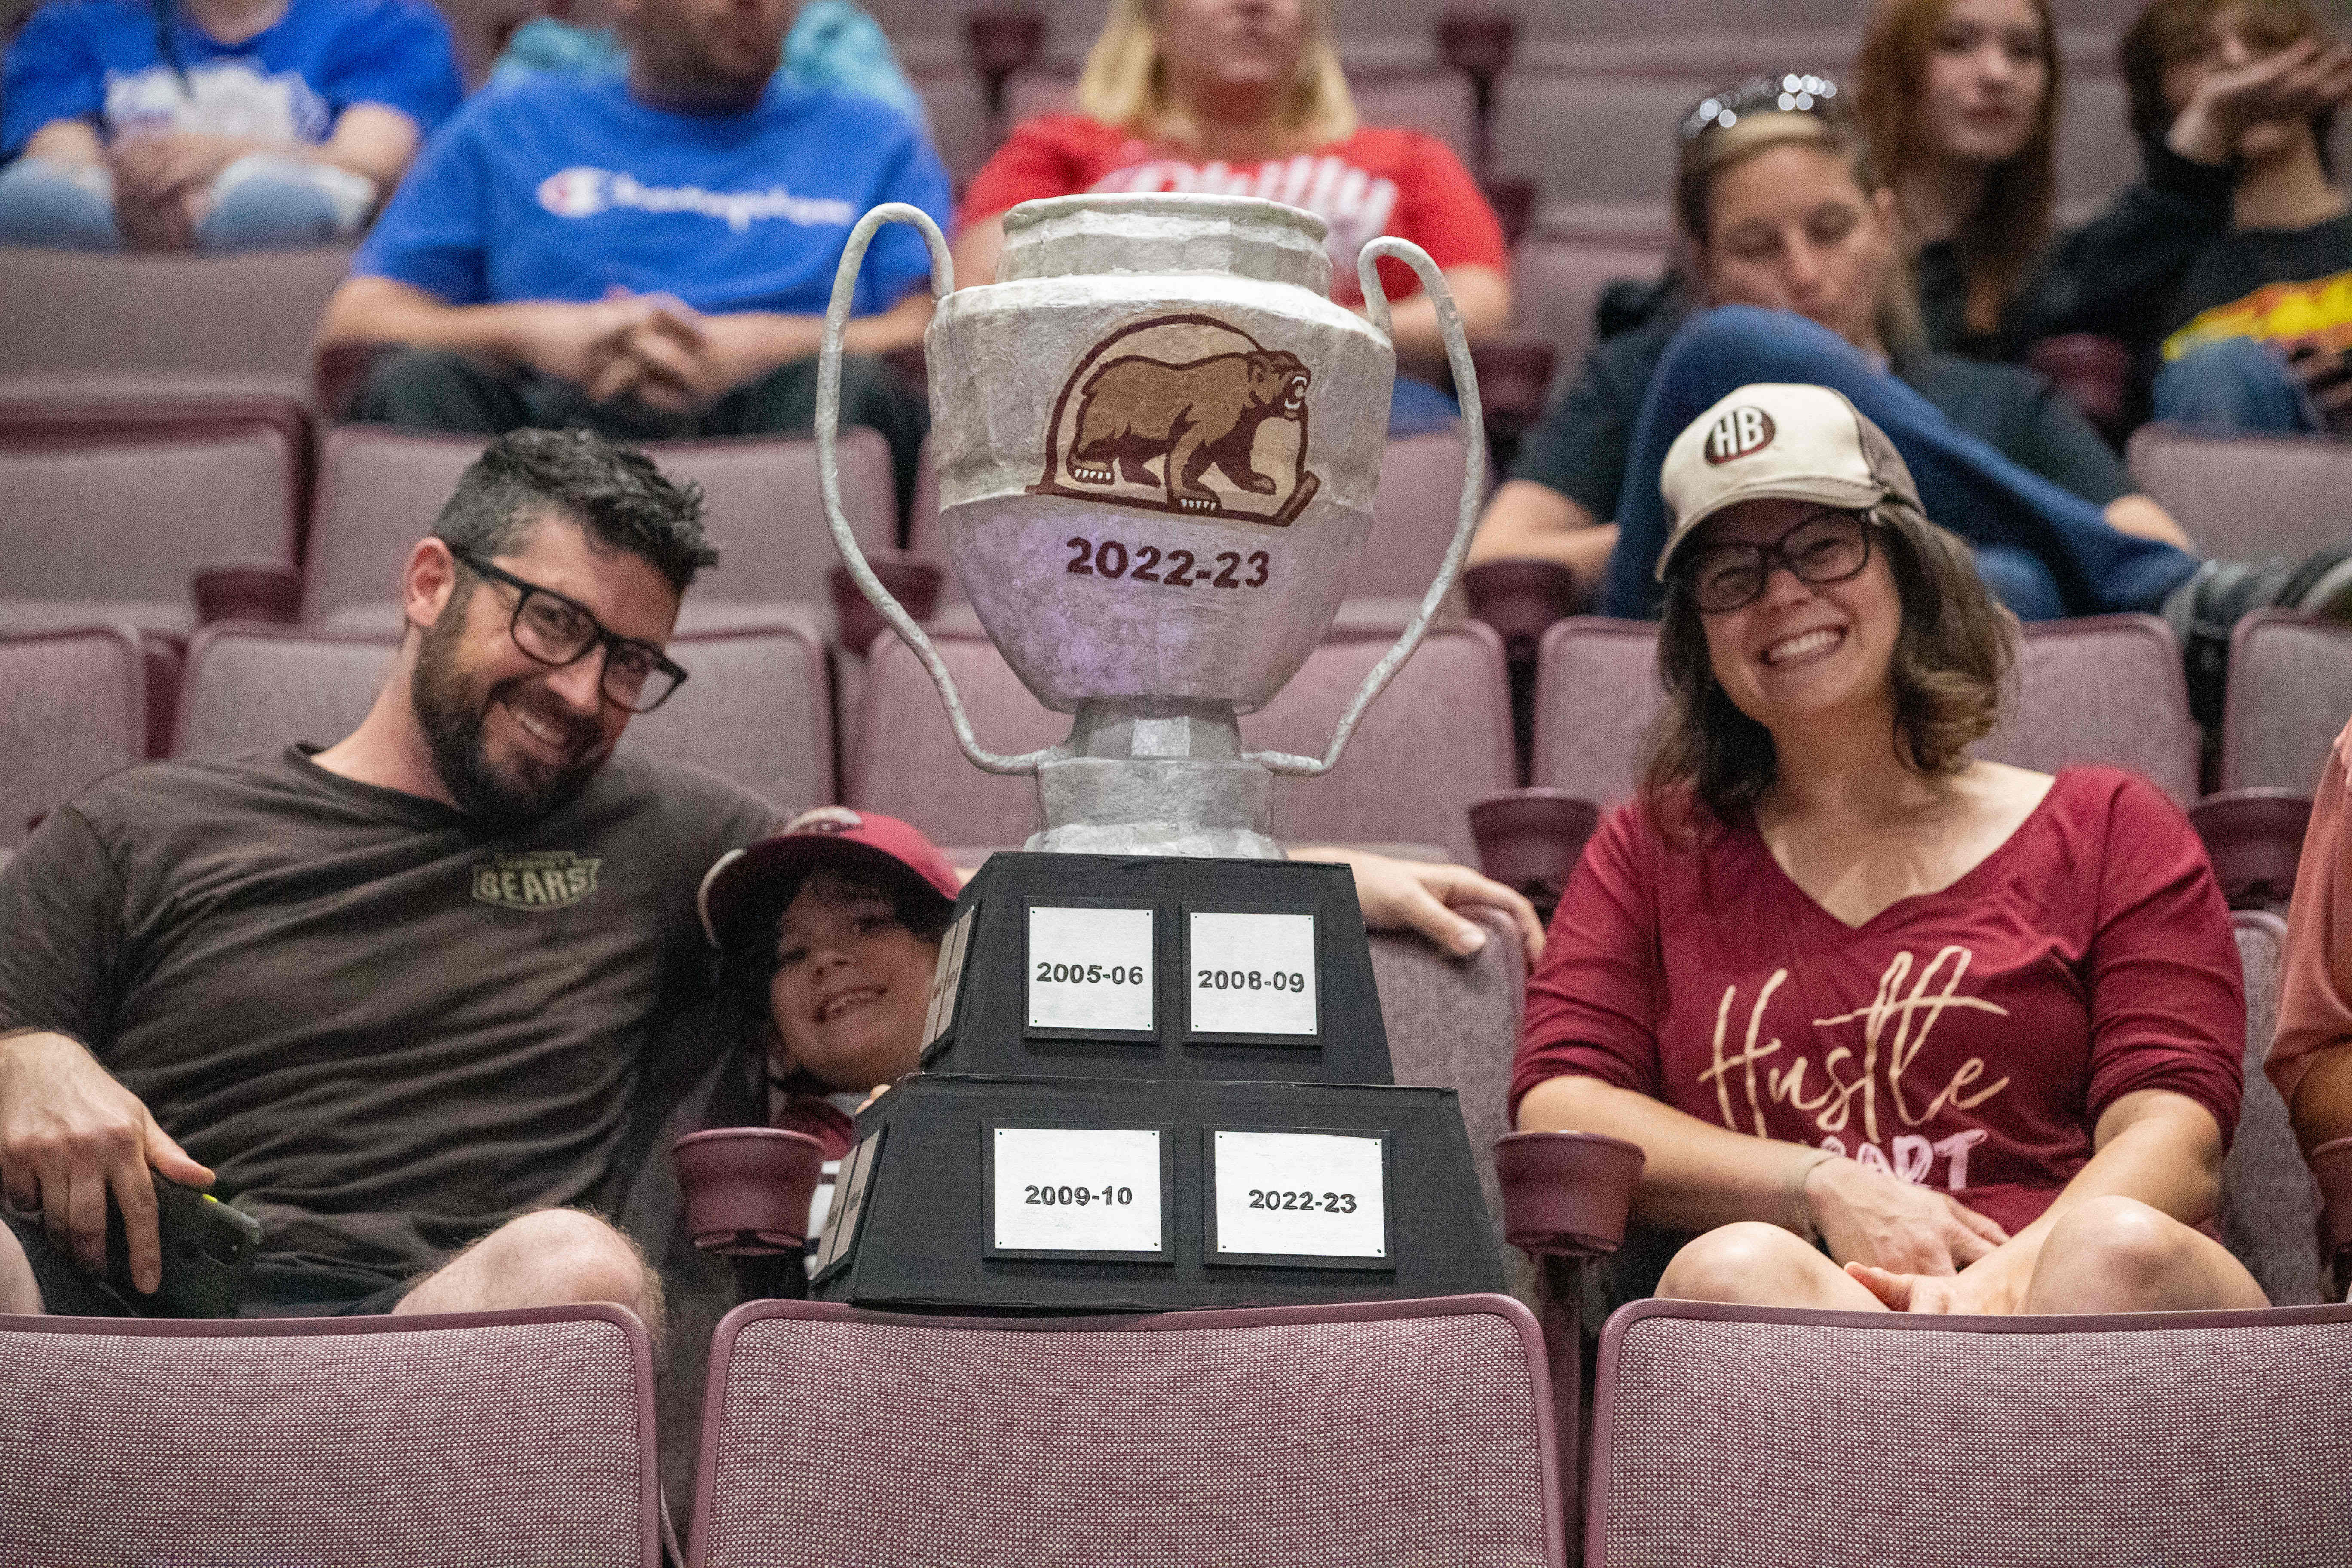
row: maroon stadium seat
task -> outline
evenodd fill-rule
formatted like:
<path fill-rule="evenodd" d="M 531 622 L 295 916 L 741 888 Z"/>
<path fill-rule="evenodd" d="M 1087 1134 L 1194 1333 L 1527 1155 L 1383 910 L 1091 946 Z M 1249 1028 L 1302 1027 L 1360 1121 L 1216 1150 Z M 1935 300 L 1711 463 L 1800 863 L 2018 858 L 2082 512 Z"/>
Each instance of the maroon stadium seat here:
<path fill-rule="evenodd" d="M 1417 1301 L 1035 1321 L 890 1316 L 814 1302 L 757 1301 L 729 1315 L 714 1343 L 689 1565 L 790 1562 L 803 1568 L 926 1562 L 983 1568 L 1089 1568 L 1110 1558 L 1134 1563 L 1560 1564 L 1565 1561 L 1542 1343 L 1526 1310 L 1506 1297 L 1475 1296 Z"/>
<path fill-rule="evenodd" d="M 772 437 L 641 444 L 667 476 L 701 482 L 706 492 L 708 533 L 723 558 L 688 594 L 681 624 L 693 628 L 763 622 L 773 604 L 824 605 L 826 570 L 838 558 L 817 498 L 814 441 Z M 379 426 L 344 426 L 326 437 L 311 540 L 305 620 L 385 626 L 394 622 L 398 573 L 412 546 L 427 532 L 460 474 L 486 445 L 482 437 L 434 435 Z M 886 443 L 875 431 L 855 428 L 842 432 L 840 446 L 843 505 L 865 545 L 887 549 L 897 538 L 896 505 Z"/>
<path fill-rule="evenodd" d="M 26 441 L 103 445 L 125 439 L 208 437 L 260 426 L 280 432 L 289 451 L 290 488 L 298 519 L 306 517 L 311 468 L 313 426 L 308 385 L 289 374 L 135 372 L 38 373 L 0 377 L 0 445 Z"/>
<path fill-rule="evenodd" d="M 2286 1107 L 2262 1068 L 2276 1027 L 2286 931 L 2283 919 L 2268 911 L 2238 910 L 2231 918 L 2248 998 L 2243 1102 L 2223 1171 L 2221 1212 L 2217 1217 L 2223 1241 L 2254 1275 L 2274 1305 L 2300 1305 L 2326 1300 L 2316 1237 L 2317 1197 L 2312 1175 L 2296 1142 Z"/>
<path fill-rule="evenodd" d="M 2207 554 L 2224 559 L 2256 559 L 2275 554 L 2296 558 L 2325 546 L 2352 544 L 2352 443 L 2306 437 L 2200 435 L 2151 424 L 2136 432 L 2127 446 L 2131 475 L 2139 488 L 2167 508 Z"/>
<path fill-rule="evenodd" d="M 1439 626 L 1366 713 L 1338 768 L 1321 778 L 1276 781 L 1273 831 L 1286 842 L 1428 845 L 1461 860 L 1474 855 L 1465 813 L 1470 799 L 1507 785 L 1512 773 L 1507 704 L 1498 640 L 1481 624 Z M 906 646 L 893 637 L 876 643 L 856 707 L 845 721 L 845 781 L 847 803 L 919 821 L 940 843 L 979 847 L 1016 847 L 1036 830 L 1036 795 L 1031 779 L 981 774 L 961 757 L 931 681 Z M 1251 746 L 1320 755 L 1348 699 L 1394 635 L 1341 631 L 1327 640 L 1267 710 L 1242 720 L 1243 739 Z M 976 632 L 934 628 L 934 638 L 959 686 L 983 746 L 1015 753 L 1056 743 L 1067 736 L 1070 721 L 1037 704 L 992 645 Z"/>
<path fill-rule="evenodd" d="M 2352 1494 L 2340 1483 L 2352 1461 L 2352 1426 L 2341 1419 L 2341 1388 L 2352 1373 L 2352 1307 L 2053 1319 L 1805 1312 L 1653 1300 L 1620 1310 L 1601 1337 L 1586 1558 L 1588 1567 L 1853 1568 L 1889 1563 L 1962 1562 L 1986 1568 L 2059 1563 L 2253 1563 L 2294 1568 L 2340 1563 L 2352 1526 Z"/>
<path fill-rule="evenodd" d="M 649 1346 L 644 1327 L 622 1308 L 596 1305 L 441 1317 L 173 1321 L 0 1316 L 0 1537 L 13 1563 L 305 1564 L 305 1568 L 407 1568 L 413 1564 L 500 1563 L 501 1568 L 655 1568 L 659 1539 Z"/>
<path fill-rule="evenodd" d="M 35 821 L 108 773 L 142 760 L 148 749 L 142 653 L 137 635 L 125 627 L 97 626 L 24 635 L 0 635 L 0 852 L 21 843 Z"/>
<path fill-rule="evenodd" d="M 173 372 L 207 375 L 256 374 L 303 380 L 310 374 L 310 337 L 328 299 L 347 275 L 351 252 L 337 248 L 254 252 L 222 256 L 142 253 L 113 254 L 0 248 L 0 377 L 32 373 Z"/>
<path fill-rule="evenodd" d="M 1664 245 L 1538 235 L 1521 243 L 1513 254 L 1514 316 L 1520 331 L 1556 349 L 1555 385 L 1566 385 L 1581 374 L 1585 357 L 1594 343 L 1594 310 L 1602 289 L 1618 279 L 1656 279 L 1665 263 Z"/>
<path fill-rule="evenodd" d="M 185 632 L 197 619 L 190 581 L 198 569 L 234 562 L 293 566 L 295 537 L 289 444 L 278 429 L 255 426 L 203 438 L 142 437 L 98 447 L 76 437 L 0 442 L 0 493 L 10 497 L 5 534 L 9 563 L 0 601 L 0 628 L 23 629 L 103 620 L 149 630 Z"/>
<path fill-rule="evenodd" d="M 661 708 L 630 721 L 621 749 L 705 768 L 789 809 L 832 801 L 835 793 L 833 726 L 822 643 L 814 626 L 780 609 L 761 625 L 681 635 L 670 643 L 670 652 L 690 678 Z M 388 632 L 350 627 L 289 627 L 226 624 L 200 631 L 191 644 L 173 755 L 200 757 L 273 752 L 294 742 L 332 743 L 363 719 L 384 679 L 395 644 Z"/>
<path fill-rule="evenodd" d="M 2336 738 L 2352 718 L 2352 628 L 2279 611 L 2263 611 L 2241 621 L 2234 631 L 2223 721 L 2218 784 L 2223 792 L 2262 787 L 2314 795 Z"/>

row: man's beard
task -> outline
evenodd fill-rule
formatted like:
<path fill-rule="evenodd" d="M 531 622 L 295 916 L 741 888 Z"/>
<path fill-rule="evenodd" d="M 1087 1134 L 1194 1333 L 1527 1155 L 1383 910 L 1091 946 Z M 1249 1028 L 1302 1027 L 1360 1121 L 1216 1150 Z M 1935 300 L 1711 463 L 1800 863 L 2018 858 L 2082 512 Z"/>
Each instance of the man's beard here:
<path fill-rule="evenodd" d="M 494 833 L 522 829 L 577 797 L 604 760 L 603 750 L 593 743 L 575 762 L 553 767 L 525 761 L 503 773 L 493 767 L 487 753 L 483 731 L 492 704 L 515 703 L 535 677 L 515 677 L 483 692 L 458 664 L 456 651 L 462 639 L 466 606 L 454 602 L 423 636 L 411 682 L 411 704 L 427 741 L 437 774 L 464 814 Z M 577 717 L 533 708 L 533 718 L 575 733 L 584 726 Z"/>

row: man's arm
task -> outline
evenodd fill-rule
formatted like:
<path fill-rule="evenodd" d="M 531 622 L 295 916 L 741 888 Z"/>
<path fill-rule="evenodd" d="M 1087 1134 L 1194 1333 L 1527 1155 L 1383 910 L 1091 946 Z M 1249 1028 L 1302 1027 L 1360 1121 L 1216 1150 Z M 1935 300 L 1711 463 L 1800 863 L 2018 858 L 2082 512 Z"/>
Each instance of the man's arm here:
<path fill-rule="evenodd" d="M 2352 932 L 2344 929 L 2345 917 L 2352 912 L 2352 846 L 2346 841 L 2347 767 L 2352 753 L 2352 726 L 2336 741 L 2320 777 L 2299 865 L 2289 914 L 2278 1026 L 2264 1065 L 2266 1073 L 2286 1100 L 2298 1142 L 2306 1154 L 2323 1143 L 2352 1135 Z"/>
<path fill-rule="evenodd" d="M 53 813 L 0 873 L 0 1194 L 19 1212 L 38 1212 L 52 1241 L 93 1273 L 104 1271 L 109 1194 L 124 1215 L 135 1285 L 150 1292 L 161 1282 L 151 1166 L 184 1184 L 208 1186 L 213 1175 L 164 1133 L 142 1103 L 110 1075 L 82 1041 L 96 1038 L 110 1008 L 110 989 L 122 940 L 123 887 L 98 835 L 79 811 L 67 806 Z"/>
<path fill-rule="evenodd" d="M 1597 597 L 1617 532 L 1614 523 L 1601 523 L 1580 503 L 1540 482 L 1515 478 L 1505 482 L 1490 500 L 1471 544 L 1465 563 L 1475 565 L 1495 561 L 1517 560 L 1549 561 L 1566 567 L 1574 576 L 1580 596 L 1588 602 Z"/>

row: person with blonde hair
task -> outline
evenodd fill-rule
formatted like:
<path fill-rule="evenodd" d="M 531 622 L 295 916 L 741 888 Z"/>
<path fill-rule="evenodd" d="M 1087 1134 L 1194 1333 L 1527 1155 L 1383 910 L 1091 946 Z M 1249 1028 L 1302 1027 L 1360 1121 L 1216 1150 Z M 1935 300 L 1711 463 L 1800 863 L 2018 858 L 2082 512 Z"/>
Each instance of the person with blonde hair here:
<path fill-rule="evenodd" d="M 1420 244 L 1440 266 L 1472 340 L 1501 331 L 1511 307 L 1501 226 L 1467 170 L 1444 143 L 1413 130 L 1361 126 L 1334 45 L 1330 0 L 1115 0 L 1076 89 L 1076 112 L 1044 115 L 1019 125 L 975 178 L 962 203 L 955 257 L 961 284 L 992 281 L 1003 243 L 1002 214 L 1022 201 L 1092 192 L 1200 192 L 1262 196 L 1312 211 L 1328 223 L 1334 300 L 1361 310 L 1356 258 L 1366 242 L 1387 234 Z M 1402 262 L 1381 263 L 1381 286 L 1391 300 L 1399 370 L 1391 431 L 1427 428 L 1456 416 L 1453 400 L 1436 387 L 1446 360 L 1434 306 Z"/>

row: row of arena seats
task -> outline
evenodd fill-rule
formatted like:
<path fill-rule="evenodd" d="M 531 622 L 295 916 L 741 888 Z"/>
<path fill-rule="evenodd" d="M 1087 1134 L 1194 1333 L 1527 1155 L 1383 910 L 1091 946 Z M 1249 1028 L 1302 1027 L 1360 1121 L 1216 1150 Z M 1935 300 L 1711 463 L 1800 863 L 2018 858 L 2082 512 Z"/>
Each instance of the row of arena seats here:
<path fill-rule="evenodd" d="M 2352 1451 L 2333 1393 L 2352 1368 L 2352 1307 L 2067 1319 L 1920 1319 L 1638 1300 L 1601 1327 L 1586 1443 L 1576 1259 L 1613 1244 L 1625 1206 L 1564 1182 L 1557 1162 L 1607 1140 L 1528 1133 L 1496 1151 L 1530 1153 L 1506 1191 L 1512 1238 L 1546 1262 L 1542 1322 L 1505 1297 L 1028 1321 L 899 1316 L 793 1300 L 747 1303 L 700 1336 L 699 1427 L 680 1467 L 647 1333 L 631 1315 L 601 1305 L 440 1318 L 194 1322 L 0 1318 L 0 1540 L 25 1562 L 401 1563 L 601 1565 L 920 1562 L 1051 1568 L 1096 1563 L 1114 1520 L 1123 1561 L 1566 1565 L 1575 1534 L 1595 1568 L 1947 1561 L 1934 1547 L 1964 1541 L 1969 1563 L 2336 1563 L 2352 1519 L 2340 1479 Z M 2238 924 L 2260 1039 L 2275 989 L 2276 920 L 2248 914 Z M 2255 1220 L 2310 1242 L 2307 1175 L 2286 1144 L 2284 1196 Z M 2247 1205 L 2241 1152 L 2284 1135 L 2244 1124 L 2225 1180 L 2225 1228 Z M 2312 1300 L 2274 1268 L 2260 1276 L 2280 1302 Z M 670 1504 L 691 1524 L 678 1551 Z"/>
<path fill-rule="evenodd" d="M 1652 625 L 1573 617 L 1549 630 L 1537 665 L 1530 784 L 1519 788 L 1501 638 L 1477 620 L 1442 621 L 1362 721 L 1340 766 L 1325 777 L 1276 782 L 1274 828 L 1288 841 L 1400 845 L 1475 863 L 1545 901 L 1555 898 L 1598 814 L 1634 794 L 1639 742 L 1661 703 Z M 2188 809 L 2205 836 L 2232 903 L 2254 908 L 2284 902 L 2314 786 L 2334 736 L 2352 716 L 2352 630 L 2268 611 L 2242 623 L 2235 639 L 2214 795 L 2203 795 L 2200 733 L 2189 713 L 2178 648 L 2163 623 L 2140 616 L 2044 623 L 2027 630 L 2015 711 L 1982 748 L 1989 756 L 2045 769 L 2094 762 L 2136 768 Z M 928 675 L 907 646 L 885 637 L 863 658 L 826 644 L 812 616 L 789 605 L 743 606 L 730 625 L 684 631 L 673 649 L 693 678 L 667 705 L 632 722 L 623 745 L 698 763 L 791 807 L 839 801 L 919 821 L 940 842 L 980 848 L 1020 844 L 1036 828 L 1036 797 L 1027 779 L 976 774 L 962 759 Z M 0 783 L 0 847 L 94 778 L 149 754 L 147 650 L 132 629 L 101 625 L 0 637 L 0 752 L 20 761 Z M 200 629 L 189 643 L 164 755 L 222 756 L 338 738 L 358 723 L 381 684 L 395 639 L 389 626 L 300 627 L 227 621 Z M 1243 721 L 1251 745 L 1319 754 L 1339 710 L 1395 636 L 1396 618 L 1358 606 L 1344 616 L 1272 704 Z M 1040 706 L 976 625 L 950 614 L 936 621 L 934 639 L 986 746 L 1016 754 L 1061 741 L 1068 720 Z"/>

